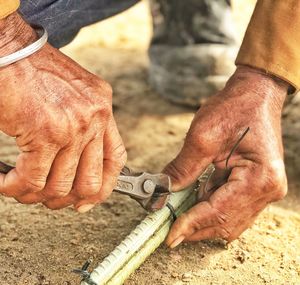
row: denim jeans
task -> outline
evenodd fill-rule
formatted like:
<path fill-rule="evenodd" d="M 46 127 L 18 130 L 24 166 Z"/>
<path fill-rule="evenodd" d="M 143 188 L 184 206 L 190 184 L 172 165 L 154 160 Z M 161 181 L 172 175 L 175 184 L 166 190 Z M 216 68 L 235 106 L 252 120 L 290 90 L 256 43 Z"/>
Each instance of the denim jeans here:
<path fill-rule="evenodd" d="M 154 34 L 152 40 L 152 44 L 162 44 L 174 46 L 182 46 L 206 43 L 229 44 L 234 44 L 236 39 L 235 32 L 235 26 L 232 15 L 230 0 L 151 0 L 151 6 L 154 28 Z"/>
<path fill-rule="evenodd" d="M 74 38 L 81 28 L 107 18 L 123 11 L 136 4 L 140 0 L 21 0 L 20 11 L 26 21 L 44 26 L 47 30 L 49 35 L 49 43 L 58 48 L 68 44 Z"/>

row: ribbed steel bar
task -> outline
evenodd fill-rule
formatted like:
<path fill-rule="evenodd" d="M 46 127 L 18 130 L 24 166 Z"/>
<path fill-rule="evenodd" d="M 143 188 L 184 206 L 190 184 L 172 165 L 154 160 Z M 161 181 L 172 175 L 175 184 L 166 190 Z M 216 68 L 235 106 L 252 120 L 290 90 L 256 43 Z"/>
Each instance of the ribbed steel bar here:
<path fill-rule="evenodd" d="M 150 214 L 106 257 L 92 272 L 90 278 L 95 284 L 100 285 L 108 284 L 113 285 L 122 284 L 131 273 L 142 264 L 145 259 L 163 242 L 168 232 L 172 222 L 172 213 L 168 207 L 165 207 L 160 210 Z M 178 214 L 186 210 L 195 203 L 195 192 L 191 186 L 190 188 L 180 192 L 172 194 L 170 198 L 170 203 Z M 88 283 L 83 281 L 81 285 L 88 285 Z"/>
<path fill-rule="evenodd" d="M 126 264 L 117 272 L 115 274 L 105 285 L 116 285 L 123 284 L 125 280 L 129 277 L 131 273 L 135 271 L 158 247 L 162 244 L 166 237 L 172 224 L 172 220 L 168 219 L 156 233 L 151 237 L 146 242 L 139 250 L 136 254 L 132 256 Z M 191 207 L 195 202 L 195 194 L 189 197 L 176 212 L 178 214 L 185 211 Z"/>

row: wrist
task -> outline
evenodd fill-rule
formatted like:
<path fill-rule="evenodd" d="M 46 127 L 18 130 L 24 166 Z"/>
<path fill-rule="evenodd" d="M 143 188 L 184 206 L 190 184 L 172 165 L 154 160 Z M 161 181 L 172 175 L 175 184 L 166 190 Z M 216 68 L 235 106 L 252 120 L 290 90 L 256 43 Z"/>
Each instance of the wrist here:
<path fill-rule="evenodd" d="M 6 56 L 19 50 L 27 46 L 36 40 L 37 38 L 36 32 L 25 22 L 19 14 L 15 12 L 4 19 L 0 20 L 0 57 Z"/>
<path fill-rule="evenodd" d="M 245 85 L 253 88 L 254 94 L 270 102 L 274 103 L 274 106 L 278 106 L 281 109 L 288 93 L 291 87 L 289 83 L 279 78 L 260 69 L 255 68 L 247 66 L 239 65 L 236 70 L 233 77 L 236 77 L 237 79 L 246 80 Z"/>
<path fill-rule="evenodd" d="M 262 79 L 265 79 L 265 81 L 268 81 L 270 85 L 274 85 L 275 87 L 276 88 L 281 90 L 282 92 L 287 94 L 290 87 L 291 88 L 292 87 L 289 83 L 280 78 L 275 76 L 275 75 L 268 73 L 263 70 L 256 68 L 248 66 L 242 65 L 238 65 L 236 70 L 237 71 L 235 72 L 247 74 L 246 73 L 252 74 L 255 76 L 257 76 Z"/>

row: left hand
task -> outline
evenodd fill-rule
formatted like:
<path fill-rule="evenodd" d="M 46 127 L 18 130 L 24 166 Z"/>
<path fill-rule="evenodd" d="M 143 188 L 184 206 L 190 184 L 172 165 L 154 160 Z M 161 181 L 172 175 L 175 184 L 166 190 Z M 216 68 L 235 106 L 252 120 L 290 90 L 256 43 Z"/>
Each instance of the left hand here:
<path fill-rule="evenodd" d="M 32 55 L 12 64 L 1 68 L 0 75 L 0 87 L 2 96 L 0 100 L 0 130 L 12 137 L 16 137 L 16 144 L 21 151 L 16 160 L 16 167 L 6 174 L 0 174 L 0 194 L 14 198 L 21 203 L 28 204 L 42 203 L 51 209 L 60 209 L 72 205 L 81 213 L 88 211 L 97 204 L 107 199 L 116 184 L 118 176 L 126 160 L 126 151 L 115 122 L 112 110 L 112 89 L 108 83 L 84 69 L 51 45 L 47 44 L 37 52 Z M 28 45 L 36 39 L 36 33 L 16 12 L 0 21 L 0 57 L 8 54 Z"/>
<path fill-rule="evenodd" d="M 177 157 L 165 168 L 164 172 L 170 175 L 173 183 L 173 190 L 177 191 L 193 183 L 208 165 L 213 162 L 217 168 L 225 169 L 225 161 L 230 151 L 243 132 L 250 126 L 250 130 L 231 157 L 228 166 L 232 170 L 227 182 L 213 193 L 207 201 L 202 201 L 178 218 L 172 227 L 166 241 L 167 245 L 173 248 L 183 241 L 197 241 L 205 239 L 220 238 L 230 241 L 235 239 L 252 224 L 257 216 L 269 203 L 283 198 L 287 190 L 287 182 L 283 159 L 283 151 L 281 135 L 281 112 L 288 86 L 285 82 L 275 79 L 255 69 L 240 66 L 226 84 L 225 88 L 207 102 L 196 114 L 186 138 L 183 148 Z"/>

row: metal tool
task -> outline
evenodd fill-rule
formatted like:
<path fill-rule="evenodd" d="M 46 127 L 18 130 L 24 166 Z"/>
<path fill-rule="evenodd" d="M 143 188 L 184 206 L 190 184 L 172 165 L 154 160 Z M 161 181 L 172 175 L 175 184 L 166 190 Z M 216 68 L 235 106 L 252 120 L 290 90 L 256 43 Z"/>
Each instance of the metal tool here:
<path fill-rule="evenodd" d="M 127 195 L 136 200 L 142 207 L 148 211 L 153 211 L 162 208 L 168 201 L 168 197 L 171 193 L 171 181 L 169 176 L 161 173 L 157 174 L 152 174 L 145 172 L 134 172 L 127 167 L 124 167 L 119 176 L 114 191 Z M 0 161 L 0 173 L 7 174 L 7 173 L 15 167 L 13 167 L 4 163 Z"/>
<path fill-rule="evenodd" d="M 127 167 L 124 167 L 118 179 L 116 187 L 115 186 L 114 191 L 124 194 L 128 195 L 132 198 L 136 200 L 142 207 L 149 211 L 153 211 L 161 208 L 165 206 L 171 193 L 171 181 L 169 176 L 165 174 L 161 173 L 157 174 L 152 174 L 145 172 L 134 172 Z"/>

